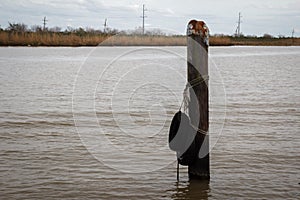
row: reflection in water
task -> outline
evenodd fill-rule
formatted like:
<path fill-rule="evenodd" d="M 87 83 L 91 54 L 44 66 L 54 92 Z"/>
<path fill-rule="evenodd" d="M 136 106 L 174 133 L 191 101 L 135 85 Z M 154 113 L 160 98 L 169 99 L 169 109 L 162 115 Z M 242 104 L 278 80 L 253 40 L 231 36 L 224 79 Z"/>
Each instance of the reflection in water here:
<path fill-rule="evenodd" d="M 175 187 L 176 187 L 175 193 L 172 195 L 172 199 L 177 200 L 183 200 L 202 199 L 208 199 L 210 191 L 209 180 L 188 180 L 190 181 L 176 183 Z"/>

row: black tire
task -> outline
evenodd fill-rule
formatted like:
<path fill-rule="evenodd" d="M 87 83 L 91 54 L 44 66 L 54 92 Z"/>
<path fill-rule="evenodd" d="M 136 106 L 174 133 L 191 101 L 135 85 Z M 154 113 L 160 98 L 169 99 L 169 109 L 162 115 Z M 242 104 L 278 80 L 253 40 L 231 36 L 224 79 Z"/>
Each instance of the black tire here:
<path fill-rule="evenodd" d="M 193 164 L 197 155 L 197 151 L 195 141 L 196 132 L 192 127 L 190 124 L 190 121 L 188 116 L 180 111 L 178 111 L 173 117 L 169 131 L 169 148 L 172 150 L 177 152 L 178 160 L 179 164 L 184 165 L 188 165 Z"/>

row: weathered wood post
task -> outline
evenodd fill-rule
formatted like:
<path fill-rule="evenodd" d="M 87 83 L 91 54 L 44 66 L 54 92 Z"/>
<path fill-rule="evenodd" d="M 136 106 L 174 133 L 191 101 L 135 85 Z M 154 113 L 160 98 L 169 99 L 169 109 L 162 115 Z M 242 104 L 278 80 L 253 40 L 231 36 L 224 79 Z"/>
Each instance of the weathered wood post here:
<path fill-rule="evenodd" d="M 208 132 L 209 128 L 208 101 L 208 38 L 209 32 L 207 27 L 203 21 L 192 20 L 188 23 L 187 32 L 187 59 L 188 71 L 187 69 L 188 83 L 190 84 L 189 93 L 190 93 L 189 114 L 192 126 L 194 127 L 197 132 L 195 139 L 197 155 L 196 161 L 192 164 L 188 166 L 188 173 L 190 179 L 210 179 L 209 154 L 209 137 Z"/>

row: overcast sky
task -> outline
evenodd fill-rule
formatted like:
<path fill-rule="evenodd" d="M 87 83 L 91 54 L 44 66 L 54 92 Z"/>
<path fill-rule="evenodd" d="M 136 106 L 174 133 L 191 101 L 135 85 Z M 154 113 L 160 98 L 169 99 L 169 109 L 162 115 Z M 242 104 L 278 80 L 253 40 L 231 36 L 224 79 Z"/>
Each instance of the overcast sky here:
<path fill-rule="evenodd" d="M 146 13 L 147 17 L 145 21 L 146 29 L 157 28 L 168 30 L 184 35 L 187 22 L 191 19 L 204 20 L 209 27 L 212 34 L 220 33 L 227 34 L 234 34 L 237 26 L 238 17 L 238 13 L 241 12 L 242 18 L 241 30 L 244 35 L 261 35 L 268 33 L 276 36 L 280 35 L 291 36 L 293 28 L 296 36 L 300 37 L 300 0 L 250 0 L 246 1 L 242 0 L 187 0 L 0 0 L 0 22 L 1 28 L 6 28 L 9 22 L 17 23 L 22 22 L 29 26 L 36 25 L 42 25 L 42 20 L 45 15 L 48 19 L 47 26 L 50 27 L 58 26 L 64 29 L 68 26 L 75 27 L 89 27 L 97 29 L 103 29 L 104 19 L 108 18 L 108 27 L 120 30 L 132 30 L 142 25 L 142 6 L 144 3 L 147 9 Z"/>

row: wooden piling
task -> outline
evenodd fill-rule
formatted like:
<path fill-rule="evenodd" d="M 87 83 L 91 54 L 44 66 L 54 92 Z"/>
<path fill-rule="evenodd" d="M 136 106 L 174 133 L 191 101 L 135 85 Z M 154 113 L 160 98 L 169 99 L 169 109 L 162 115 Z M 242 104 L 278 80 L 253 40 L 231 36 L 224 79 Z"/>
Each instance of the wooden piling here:
<path fill-rule="evenodd" d="M 208 45 L 208 29 L 204 22 L 201 21 L 191 20 L 188 25 L 187 32 L 187 64 L 188 68 L 187 72 L 188 82 L 190 85 L 189 94 L 190 92 L 189 114 L 192 126 L 194 127 L 197 132 L 195 139 L 197 157 L 195 162 L 188 166 L 188 173 L 190 179 L 206 179 L 206 180 L 210 178 L 209 155 L 209 137 L 208 132 L 209 128 L 208 95 Z"/>

